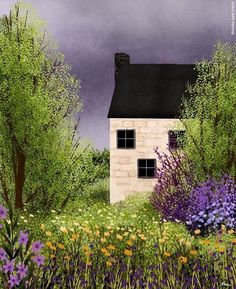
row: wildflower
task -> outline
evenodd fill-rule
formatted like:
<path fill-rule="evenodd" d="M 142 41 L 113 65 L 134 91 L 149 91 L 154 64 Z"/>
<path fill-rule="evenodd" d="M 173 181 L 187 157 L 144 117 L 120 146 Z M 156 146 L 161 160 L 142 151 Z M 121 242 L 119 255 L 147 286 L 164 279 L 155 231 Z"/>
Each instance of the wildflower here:
<path fill-rule="evenodd" d="M 88 266 L 92 265 L 92 262 L 91 261 L 87 261 L 86 264 Z"/>
<path fill-rule="evenodd" d="M 104 253 L 108 252 L 107 251 L 107 249 L 105 248 L 101 248 L 101 252 Z"/>
<path fill-rule="evenodd" d="M 23 220 L 24 223 L 28 223 L 28 221 L 27 220 Z"/>
<path fill-rule="evenodd" d="M 58 248 L 63 249 L 65 249 L 65 246 L 63 244 L 59 243 L 57 244 Z"/>
<path fill-rule="evenodd" d="M 65 227 L 61 226 L 60 228 L 61 232 L 66 233 L 64 234 L 68 234 L 68 229 Z"/>
<path fill-rule="evenodd" d="M 201 233 L 202 232 L 198 229 L 197 229 L 193 232 L 197 235 Z"/>
<path fill-rule="evenodd" d="M 106 227 L 108 230 L 112 229 L 112 227 L 110 225 Z"/>
<path fill-rule="evenodd" d="M 106 238 L 101 238 L 101 240 L 100 238 L 101 242 L 105 243 L 106 242 Z"/>
<path fill-rule="evenodd" d="M 110 237 L 110 233 L 108 232 L 104 232 L 104 236 L 108 237 L 109 235 Z"/>
<path fill-rule="evenodd" d="M 83 250 L 86 251 L 90 250 L 89 249 L 88 245 L 84 245 L 86 246 L 83 246 Z"/>
<path fill-rule="evenodd" d="M 52 242 L 51 241 L 47 241 L 45 244 L 47 245 L 45 246 L 51 247 L 52 246 Z"/>
<path fill-rule="evenodd" d="M 96 223 L 95 228 L 98 229 L 99 229 L 99 227 Z"/>
<path fill-rule="evenodd" d="M 111 255 L 108 251 L 103 254 L 108 257 Z"/>
<path fill-rule="evenodd" d="M 114 246 L 110 244 L 108 247 L 108 249 L 113 250 L 117 249 L 114 247 L 116 246 Z"/>
<path fill-rule="evenodd" d="M 55 251 L 58 249 L 56 247 L 52 245 L 53 246 L 48 247 L 52 250 Z"/>
<path fill-rule="evenodd" d="M 50 257 L 52 259 L 56 258 L 57 257 L 53 254 L 51 254 Z"/>
<path fill-rule="evenodd" d="M 78 234 L 73 233 L 71 239 L 73 241 L 74 241 L 78 240 L 78 236 L 79 238 Z"/>
<path fill-rule="evenodd" d="M 112 265 L 112 262 L 108 261 L 106 261 L 106 265 L 109 267 L 113 266 Z"/>
<path fill-rule="evenodd" d="M 2 219 L 6 219 L 7 217 L 7 210 L 4 206 L 0 205 L 0 218 Z"/>
<path fill-rule="evenodd" d="M 170 253 L 165 251 L 164 254 L 164 256 L 169 257 L 172 255 Z"/>
<path fill-rule="evenodd" d="M 21 279 L 22 279 L 27 275 L 28 267 L 23 264 L 20 263 L 16 265 L 17 270 L 17 274 L 19 274 L 20 278 Z"/>
<path fill-rule="evenodd" d="M 87 250 L 86 252 L 85 250 L 85 255 L 88 256 L 89 256 L 93 253 L 89 250 Z"/>
<path fill-rule="evenodd" d="M 17 275 L 15 275 L 11 274 L 9 277 L 8 284 L 9 284 L 11 288 L 15 287 L 15 284 L 17 287 L 20 283 L 20 281 Z"/>
<path fill-rule="evenodd" d="M 136 238 L 136 236 L 132 234 L 130 237 L 130 239 L 135 240 Z"/>
<path fill-rule="evenodd" d="M 95 235 L 98 236 L 100 236 L 100 232 L 98 231 L 96 231 Z"/>
<path fill-rule="evenodd" d="M 129 234 L 129 232 L 125 232 L 124 231 L 123 236 L 128 236 Z"/>
<path fill-rule="evenodd" d="M 41 230 L 45 231 L 43 230 L 45 230 L 45 225 L 43 224 L 40 225 Z"/>
<path fill-rule="evenodd" d="M 193 255 L 197 255 L 199 253 L 195 250 L 190 250 L 190 254 Z"/>
<path fill-rule="evenodd" d="M 33 257 L 32 258 L 32 259 L 37 265 L 39 267 L 44 264 L 45 258 L 45 256 L 41 255 L 37 255 Z"/>
<path fill-rule="evenodd" d="M 34 253 L 36 253 L 41 250 L 44 246 L 40 241 L 36 241 L 33 243 L 32 244 L 31 248 Z"/>
<path fill-rule="evenodd" d="M 228 234 L 233 234 L 234 232 L 233 228 L 232 230 L 231 228 L 229 231 L 228 229 Z"/>
<path fill-rule="evenodd" d="M 33 218 L 35 216 L 33 214 L 29 214 L 29 216 Z"/>
<path fill-rule="evenodd" d="M 45 234 L 47 235 L 45 236 L 51 237 L 52 235 L 53 234 L 49 231 L 48 230 Z"/>
<path fill-rule="evenodd" d="M 184 244 L 188 247 L 191 247 L 192 243 L 191 245 L 191 242 L 188 241 Z"/>
<path fill-rule="evenodd" d="M 233 239 L 232 242 L 234 244 L 236 244 L 236 239 Z"/>
<path fill-rule="evenodd" d="M 71 257 L 67 255 L 65 256 L 64 257 L 65 260 L 70 260 L 71 258 Z"/>
<path fill-rule="evenodd" d="M 159 239 L 159 243 L 162 244 L 166 242 L 166 239 Z"/>
<path fill-rule="evenodd" d="M 8 260 L 6 260 L 6 262 L 4 266 L 3 267 L 4 272 L 6 273 L 11 272 L 11 274 L 14 270 L 14 266 L 15 260 L 14 259 L 10 261 Z"/>
<path fill-rule="evenodd" d="M 187 264 L 187 257 L 181 256 L 179 259 L 180 262 L 185 264 L 186 262 Z"/>
<path fill-rule="evenodd" d="M 56 213 L 56 211 L 55 210 L 51 210 L 52 213 Z"/>
<path fill-rule="evenodd" d="M 132 251 L 127 249 L 125 249 L 124 252 L 125 255 L 128 256 L 132 256 Z"/>
<path fill-rule="evenodd" d="M 131 240 L 128 240 L 127 243 L 130 247 L 133 243 Z"/>
<path fill-rule="evenodd" d="M 201 243 L 205 245 L 209 245 L 211 243 L 210 240 L 202 240 Z"/>
<path fill-rule="evenodd" d="M 116 237 L 117 239 L 122 240 L 123 238 L 121 235 L 117 234 Z"/>
<path fill-rule="evenodd" d="M 223 247 L 219 247 L 218 250 L 219 253 L 224 253 L 224 251 L 225 251 Z"/>
<path fill-rule="evenodd" d="M 22 245 L 26 245 L 28 241 L 28 232 L 24 233 L 21 229 L 19 239 L 18 238 L 18 242 L 21 246 L 22 243 Z"/>
<path fill-rule="evenodd" d="M 0 260 L 3 260 L 1 261 L 6 260 L 7 260 L 7 256 L 6 251 L 2 248 L 0 248 Z"/>

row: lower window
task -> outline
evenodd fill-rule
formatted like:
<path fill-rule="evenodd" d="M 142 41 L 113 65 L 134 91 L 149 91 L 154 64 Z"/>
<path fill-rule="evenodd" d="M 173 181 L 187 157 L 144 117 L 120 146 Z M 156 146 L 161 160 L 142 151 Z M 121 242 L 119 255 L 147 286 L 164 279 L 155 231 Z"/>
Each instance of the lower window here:
<path fill-rule="evenodd" d="M 138 159 L 138 164 L 137 162 L 138 168 L 138 177 L 141 178 L 154 178 L 155 176 L 156 164 L 156 160 L 154 159 Z"/>

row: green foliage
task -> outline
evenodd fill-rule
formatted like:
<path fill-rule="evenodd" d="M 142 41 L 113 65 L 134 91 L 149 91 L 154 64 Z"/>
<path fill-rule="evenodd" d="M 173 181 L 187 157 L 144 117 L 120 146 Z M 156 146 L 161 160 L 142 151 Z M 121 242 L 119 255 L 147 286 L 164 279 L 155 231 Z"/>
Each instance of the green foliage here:
<path fill-rule="evenodd" d="M 0 178 L 2 198 L 11 201 L 15 198 L 15 207 L 23 207 L 23 202 L 31 203 L 33 207 L 47 209 L 65 204 L 70 196 L 78 192 L 79 188 L 84 180 L 83 169 L 84 164 L 87 160 L 87 154 L 81 158 L 83 150 L 74 139 L 77 126 L 74 127 L 71 118 L 74 111 L 81 110 L 81 101 L 78 94 L 80 87 L 80 83 L 70 72 L 70 67 L 64 63 L 64 57 L 47 37 L 42 28 L 31 19 L 29 13 L 19 8 L 18 3 L 9 16 L 5 16 L 0 19 L 0 152 Z M 60 194 L 61 190 L 65 193 Z"/>
<path fill-rule="evenodd" d="M 236 44 L 229 44 L 217 43 L 211 61 L 203 60 L 196 65 L 198 76 L 196 83 L 188 88 L 191 98 L 184 100 L 181 115 L 181 120 L 186 129 L 186 142 L 184 148 L 185 152 L 194 163 L 197 175 L 203 179 L 208 175 L 218 177 L 227 172 L 236 178 L 236 118 L 235 114 L 236 108 Z"/>
<path fill-rule="evenodd" d="M 95 166 L 99 166 L 100 170 L 99 174 L 99 178 L 103 179 L 109 177 L 109 171 L 110 157 L 110 153 L 109 149 L 105 148 L 101 151 L 97 149 L 93 149 L 92 154 L 93 163 Z"/>

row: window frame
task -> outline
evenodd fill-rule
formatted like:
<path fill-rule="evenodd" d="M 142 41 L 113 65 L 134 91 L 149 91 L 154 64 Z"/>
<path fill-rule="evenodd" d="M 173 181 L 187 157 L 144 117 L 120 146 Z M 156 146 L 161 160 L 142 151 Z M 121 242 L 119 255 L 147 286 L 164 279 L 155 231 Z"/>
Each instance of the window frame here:
<path fill-rule="evenodd" d="M 170 150 L 174 150 L 181 149 L 183 148 L 183 144 L 180 145 L 180 143 L 178 143 L 178 136 L 179 132 L 181 134 L 183 134 L 183 138 L 185 137 L 186 131 L 187 130 L 168 130 L 168 147 Z M 171 133 L 175 133 L 176 141 L 175 140 L 176 146 L 177 147 L 171 147 L 170 137 Z"/>
<path fill-rule="evenodd" d="M 137 161 L 137 177 L 141 179 L 154 179 L 155 177 L 157 165 L 156 166 L 156 162 L 157 164 L 156 159 L 152 158 L 138 158 Z M 149 169 L 153 169 L 154 171 L 154 175 L 152 176 L 147 176 L 147 171 Z M 150 160 L 154 161 L 154 167 L 148 167 L 147 165 L 147 161 Z M 146 175 L 146 176 L 140 176 L 139 173 L 139 169 L 145 169 Z M 139 165 L 139 161 L 142 160 L 146 161 L 146 166 L 144 167 L 140 167 Z"/>
<path fill-rule="evenodd" d="M 116 132 L 116 148 L 119 149 L 129 150 L 130 149 L 135 149 L 136 147 L 136 130 L 134 129 L 117 129 Z M 126 147 L 126 141 L 127 139 L 129 140 L 133 140 L 133 147 Z M 118 145 L 118 141 L 122 139 L 125 140 L 125 147 L 119 147 Z M 118 138 L 118 132 L 120 131 L 125 131 L 125 137 L 123 138 Z M 128 138 L 126 136 L 126 131 L 133 131 L 133 138 Z"/>

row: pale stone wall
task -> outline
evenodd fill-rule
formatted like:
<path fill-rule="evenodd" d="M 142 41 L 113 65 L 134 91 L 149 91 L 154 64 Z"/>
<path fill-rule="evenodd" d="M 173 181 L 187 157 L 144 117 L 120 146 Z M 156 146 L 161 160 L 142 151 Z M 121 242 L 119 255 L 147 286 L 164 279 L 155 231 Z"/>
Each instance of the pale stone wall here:
<path fill-rule="evenodd" d="M 154 148 L 158 146 L 160 150 L 166 152 L 168 140 L 168 130 L 173 129 L 179 129 L 182 127 L 180 121 L 176 119 L 138 119 L 112 118 L 110 121 L 110 202 L 113 203 L 123 200 L 127 196 L 136 192 L 143 192 L 152 191 L 157 180 L 153 179 L 137 178 L 137 159 L 142 158 L 156 158 L 156 154 L 154 152 Z M 135 129 L 136 135 L 136 149 L 117 149 L 116 130 L 119 129 Z"/>

